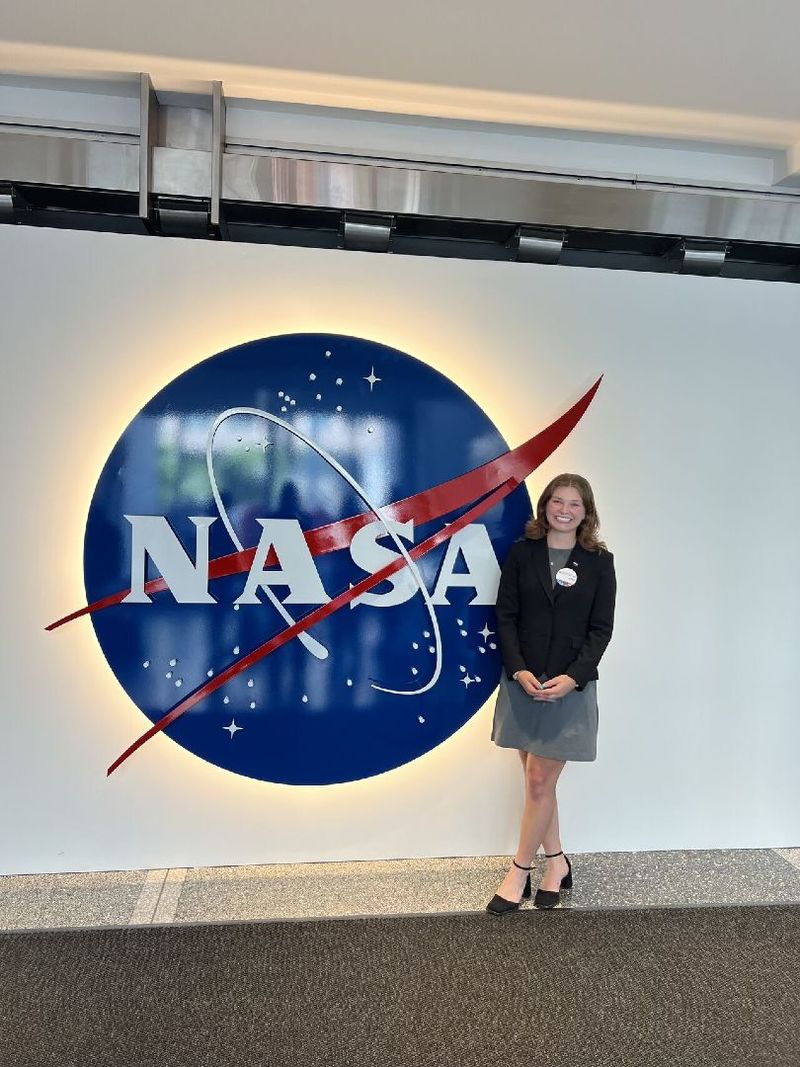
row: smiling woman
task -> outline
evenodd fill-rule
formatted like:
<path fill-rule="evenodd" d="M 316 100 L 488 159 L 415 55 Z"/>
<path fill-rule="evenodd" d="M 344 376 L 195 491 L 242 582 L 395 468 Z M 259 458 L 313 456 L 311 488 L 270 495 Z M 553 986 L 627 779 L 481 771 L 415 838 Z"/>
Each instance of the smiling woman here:
<path fill-rule="evenodd" d="M 590 484 L 580 475 L 563 474 L 552 480 L 540 496 L 535 515 L 526 525 L 526 539 L 514 543 L 503 568 L 497 602 L 497 624 L 505 671 L 498 694 L 492 736 L 498 747 L 518 749 L 525 777 L 525 801 L 518 849 L 508 874 L 487 907 L 493 915 L 514 911 L 531 892 L 529 872 L 538 847 L 543 844 L 547 861 L 546 873 L 534 900 L 538 907 L 555 907 L 561 889 L 572 887 L 572 868 L 561 847 L 555 786 L 567 760 L 591 761 L 595 760 L 598 716 L 596 694 L 597 665 L 612 635 L 616 585 L 612 555 L 598 536 L 599 520 Z"/>

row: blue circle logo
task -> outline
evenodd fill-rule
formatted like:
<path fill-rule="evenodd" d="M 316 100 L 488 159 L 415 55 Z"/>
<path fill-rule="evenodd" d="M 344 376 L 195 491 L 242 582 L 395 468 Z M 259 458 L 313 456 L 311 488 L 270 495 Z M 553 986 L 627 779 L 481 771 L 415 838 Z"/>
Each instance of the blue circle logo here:
<path fill-rule="evenodd" d="M 532 510 L 522 479 L 568 434 L 589 401 L 513 452 L 477 402 L 441 373 L 407 354 L 367 340 L 336 335 L 300 334 L 257 340 L 213 356 L 179 376 L 156 395 L 130 423 L 107 460 L 93 496 L 86 529 L 84 563 L 88 607 L 62 621 L 90 612 L 99 644 L 121 686 L 153 725 L 111 766 L 110 771 L 162 730 L 179 745 L 218 766 L 256 779 L 287 784 L 325 784 L 360 779 L 398 767 L 446 741 L 488 700 L 497 683 L 501 667 L 493 608 L 501 562 Z"/>

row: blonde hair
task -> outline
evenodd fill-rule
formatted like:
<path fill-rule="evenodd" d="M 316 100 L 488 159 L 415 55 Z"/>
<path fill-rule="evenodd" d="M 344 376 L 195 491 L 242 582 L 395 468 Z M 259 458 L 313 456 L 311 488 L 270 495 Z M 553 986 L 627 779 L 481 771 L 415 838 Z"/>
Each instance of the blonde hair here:
<path fill-rule="evenodd" d="M 562 474 L 553 479 L 544 489 L 537 503 L 535 515 L 527 522 L 525 529 L 526 538 L 536 540 L 545 537 L 550 527 L 546 517 L 546 507 L 557 488 L 572 488 L 578 491 L 586 514 L 577 529 L 577 542 L 585 549 L 596 552 L 607 550 L 606 544 L 599 539 L 599 519 L 591 486 L 585 478 L 576 474 Z"/>

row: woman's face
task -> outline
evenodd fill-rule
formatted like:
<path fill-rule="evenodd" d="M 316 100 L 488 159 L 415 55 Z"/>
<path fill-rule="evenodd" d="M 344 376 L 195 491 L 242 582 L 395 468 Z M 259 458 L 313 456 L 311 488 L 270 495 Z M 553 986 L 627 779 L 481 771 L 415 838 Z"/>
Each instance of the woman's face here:
<path fill-rule="evenodd" d="M 581 496 L 577 489 L 563 486 L 557 486 L 545 507 L 545 511 L 548 524 L 551 529 L 568 532 L 576 532 L 586 513 Z"/>

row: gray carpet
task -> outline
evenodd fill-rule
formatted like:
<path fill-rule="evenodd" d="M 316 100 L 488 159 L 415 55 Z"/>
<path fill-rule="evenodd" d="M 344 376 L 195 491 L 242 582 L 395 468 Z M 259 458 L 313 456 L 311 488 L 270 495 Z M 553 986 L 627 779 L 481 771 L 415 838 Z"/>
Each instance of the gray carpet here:
<path fill-rule="evenodd" d="M 542 1067 L 785 1067 L 799 1066 L 800 906 L 770 906 L 651 910 L 523 912 L 499 919 L 480 914 L 219 925 L 3 933 L 0 937 L 0 1062 L 6 1067 L 222 1067 L 226 1065 L 440 1067 L 538 1064 Z"/>

